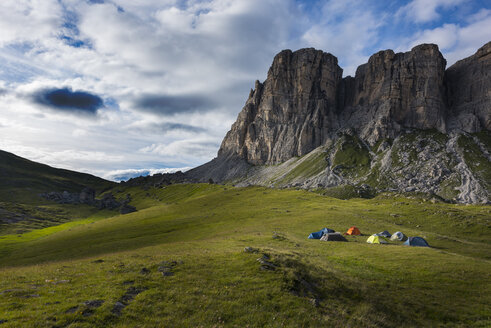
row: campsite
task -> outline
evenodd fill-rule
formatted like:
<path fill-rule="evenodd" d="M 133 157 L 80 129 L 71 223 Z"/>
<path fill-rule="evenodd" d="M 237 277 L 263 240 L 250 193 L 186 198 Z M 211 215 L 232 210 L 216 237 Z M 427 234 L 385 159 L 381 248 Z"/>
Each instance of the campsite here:
<path fill-rule="evenodd" d="M 56 326 L 85 327 L 112 325 L 119 327 L 192 326 L 196 321 L 208 326 L 242 326 L 246 325 L 275 327 L 320 325 L 357 327 L 364 326 L 394 327 L 398 325 L 421 326 L 489 326 L 490 281 L 489 208 L 481 206 L 466 206 L 442 203 L 433 204 L 422 198 L 410 199 L 391 194 L 369 199 L 353 199 L 345 201 L 300 190 L 278 190 L 259 187 L 236 188 L 206 184 L 182 184 L 145 190 L 137 187 L 123 190 L 130 194 L 138 211 L 105 219 L 80 220 L 15 236 L 0 236 L 0 320 L 7 320 L 1 327 Z M 424 237 L 432 247 L 411 247 L 400 245 L 372 245 L 365 242 L 370 235 L 385 230 Z M 307 238 L 309 233 L 325 227 L 343 233 L 355 225 L 363 235 L 341 235 L 349 242 L 327 242 Z"/>
<path fill-rule="evenodd" d="M 400 242 L 404 241 L 403 245 L 407 246 L 422 247 L 430 247 L 426 240 L 421 237 L 406 237 L 402 232 L 398 231 L 392 235 L 386 230 L 369 236 L 366 242 L 370 244 L 402 244 Z M 323 228 L 320 230 L 309 234 L 308 239 L 318 239 L 322 241 L 349 241 L 340 234 L 340 233 L 328 228 Z M 360 230 L 355 226 L 351 226 L 343 235 L 350 236 L 363 236 Z"/>

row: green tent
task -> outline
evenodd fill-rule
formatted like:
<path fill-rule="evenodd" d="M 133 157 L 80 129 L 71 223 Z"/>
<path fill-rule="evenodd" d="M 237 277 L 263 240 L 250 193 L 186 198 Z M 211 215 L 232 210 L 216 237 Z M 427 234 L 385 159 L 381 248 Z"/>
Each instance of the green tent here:
<path fill-rule="evenodd" d="M 367 243 L 376 244 L 387 244 L 388 242 L 386 238 L 385 237 L 376 235 L 372 235 L 367 239 Z"/>

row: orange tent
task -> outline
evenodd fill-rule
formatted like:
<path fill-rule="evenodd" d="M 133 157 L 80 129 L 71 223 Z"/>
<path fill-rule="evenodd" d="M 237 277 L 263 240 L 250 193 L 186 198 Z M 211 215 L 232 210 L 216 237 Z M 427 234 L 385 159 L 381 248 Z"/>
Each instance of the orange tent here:
<path fill-rule="evenodd" d="M 347 235 L 361 235 L 361 233 L 359 229 L 357 227 L 353 226 L 348 229 L 348 231 L 344 234 Z"/>

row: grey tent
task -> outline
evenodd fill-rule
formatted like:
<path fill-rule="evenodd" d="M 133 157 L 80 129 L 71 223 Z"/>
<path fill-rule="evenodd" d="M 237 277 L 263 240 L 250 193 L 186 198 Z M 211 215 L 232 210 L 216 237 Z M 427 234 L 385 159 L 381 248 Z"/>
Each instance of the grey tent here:
<path fill-rule="evenodd" d="M 386 230 L 382 232 L 375 234 L 378 236 L 387 237 L 385 238 L 390 238 L 391 236 L 391 234 Z"/>
<path fill-rule="evenodd" d="M 393 240 L 405 241 L 407 238 L 402 232 L 398 231 L 394 233 L 390 239 Z"/>
<path fill-rule="evenodd" d="M 430 247 L 426 240 L 421 237 L 409 237 L 404 244 L 405 245 L 411 246 Z"/>
<path fill-rule="evenodd" d="M 326 233 L 319 239 L 322 241 L 348 241 L 339 233 Z"/>

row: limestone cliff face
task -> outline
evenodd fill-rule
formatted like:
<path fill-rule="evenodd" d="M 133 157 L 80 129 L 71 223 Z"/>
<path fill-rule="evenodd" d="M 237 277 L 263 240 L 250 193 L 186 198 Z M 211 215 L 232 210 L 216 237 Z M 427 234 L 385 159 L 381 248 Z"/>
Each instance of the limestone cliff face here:
<path fill-rule="evenodd" d="M 223 141 L 219 153 L 219 157 L 235 155 L 245 159 L 252 164 L 274 164 L 283 162 L 295 156 L 301 156 L 332 139 L 336 133 L 344 129 L 354 130 L 364 140 L 373 145 L 380 139 L 397 137 L 404 129 L 435 129 L 441 132 L 448 132 L 446 121 L 450 122 L 452 128 L 459 127 L 468 132 L 476 132 L 483 128 L 490 129 L 491 120 L 489 112 L 490 84 L 488 75 L 491 57 L 489 44 L 479 50 L 477 54 L 456 64 L 445 73 L 446 62 L 436 45 L 422 44 L 405 53 L 395 53 L 391 50 L 382 51 L 370 57 L 368 62 L 358 68 L 355 77 L 342 78 L 342 71 L 333 55 L 314 49 L 302 49 L 295 52 L 288 50 L 280 52 L 275 58 L 264 83 L 257 82 L 237 120 Z"/>
<path fill-rule="evenodd" d="M 276 56 L 264 83 L 257 82 L 238 118 L 222 142 L 217 158 L 186 173 L 186 177 L 194 181 L 233 181 L 239 185 L 258 184 L 283 187 L 322 188 L 344 185 L 378 192 L 385 190 L 408 192 L 415 191 L 435 194 L 445 199 L 468 203 L 489 203 L 491 157 L 491 41 L 477 51 L 474 55 L 458 62 L 445 71 L 446 62 L 436 45 L 426 44 L 420 45 L 405 53 L 398 53 L 388 50 L 373 54 L 367 63 L 358 67 L 355 76 L 342 78 L 342 71 L 333 55 L 314 49 L 284 50 Z M 481 134 L 467 135 L 485 130 Z"/>
<path fill-rule="evenodd" d="M 436 129 L 445 133 L 445 119 L 446 113 L 444 79 L 446 61 L 441 54 L 436 45 L 423 44 L 414 48 L 409 52 L 396 54 L 391 50 L 382 51 L 370 57 L 368 63 L 358 67 L 355 78 L 346 78 L 341 87 L 341 93 L 344 97 L 340 101 L 339 117 L 341 124 L 355 129 L 361 138 L 373 144 L 381 138 L 395 138 L 403 128 Z"/>
<path fill-rule="evenodd" d="M 303 49 L 295 52 L 288 50 L 283 51 L 276 56 L 270 69 L 266 81 L 262 84 L 257 82 L 237 120 L 233 125 L 223 141 L 218 156 L 237 155 L 245 159 L 252 164 L 269 164 L 282 162 L 294 156 L 301 156 L 326 142 L 330 132 L 340 127 L 336 118 L 336 99 L 337 89 L 342 77 L 342 70 L 338 65 L 335 57 L 327 53 L 313 49 Z"/>
<path fill-rule="evenodd" d="M 459 129 L 469 133 L 478 132 L 484 129 L 491 130 L 491 42 L 488 43 L 482 47 L 472 56 L 457 62 L 446 71 L 446 79 L 448 90 L 448 103 L 450 111 L 449 120 L 449 127 L 452 129 Z"/>

